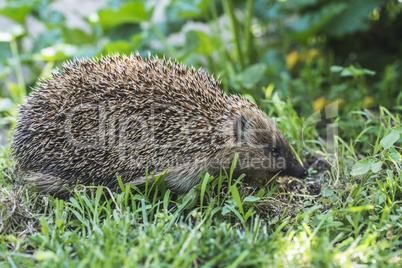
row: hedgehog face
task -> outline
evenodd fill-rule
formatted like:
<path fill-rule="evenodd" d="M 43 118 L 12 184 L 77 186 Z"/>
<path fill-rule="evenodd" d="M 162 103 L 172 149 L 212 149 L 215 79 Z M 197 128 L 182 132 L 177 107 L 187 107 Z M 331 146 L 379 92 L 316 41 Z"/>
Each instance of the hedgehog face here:
<path fill-rule="evenodd" d="M 305 178 L 307 175 L 307 171 L 296 159 L 292 153 L 289 143 L 277 127 L 274 122 L 261 112 L 254 114 L 244 114 L 235 119 L 234 128 L 234 149 L 239 155 L 238 170 L 251 177 L 262 178 L 267 178 L 276 174 Z"/>

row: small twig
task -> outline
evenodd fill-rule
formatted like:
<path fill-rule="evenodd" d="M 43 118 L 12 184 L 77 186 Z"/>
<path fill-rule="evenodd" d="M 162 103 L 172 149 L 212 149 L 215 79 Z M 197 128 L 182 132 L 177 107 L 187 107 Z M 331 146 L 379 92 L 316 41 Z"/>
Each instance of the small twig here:
<path fill-rule="evenodd" d="M 282 172 L 280 171 L 270 179 L 263 187 L 263 188 L 268 187 L 266 186 Z"/>
<path fill-rule="evenodd" d="M 116 208 L 120 214 L 121 216 L 122 212 L 114 198 L 112 193 L 110 189 L 108 187 L 104 187 L 109 193 L 110 196 L 116 207 Z"/>

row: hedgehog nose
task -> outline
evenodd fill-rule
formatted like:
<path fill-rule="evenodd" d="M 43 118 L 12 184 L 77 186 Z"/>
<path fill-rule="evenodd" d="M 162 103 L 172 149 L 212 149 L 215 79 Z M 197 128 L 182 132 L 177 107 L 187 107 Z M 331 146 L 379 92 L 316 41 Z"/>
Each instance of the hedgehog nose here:
<path fill-rule="evenodd" d="M 304 171 L 302 173 L 302 179 L 304 179 L 308 176 L 308 172 L 305 168 Z"/>

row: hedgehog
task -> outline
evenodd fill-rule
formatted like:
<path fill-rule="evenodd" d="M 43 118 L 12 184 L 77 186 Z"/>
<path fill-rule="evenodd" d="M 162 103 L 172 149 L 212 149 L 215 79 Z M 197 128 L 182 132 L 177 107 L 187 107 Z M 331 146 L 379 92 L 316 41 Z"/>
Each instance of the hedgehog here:
<path fill-rule="evenodd" d="M 166 188 L 178 193 L 185 193 L 202 181 L 202 175 L 206 173 L 217 176 L 224 170 L 229 169 L 236 155 L 238 159 L 233 176 L 244 174 L 255 183 L 276 175 L 306 178 L 307 170 L 295 159 L 288 141 L 269 117 L 247 98 L 236 95 L 229 96 L 220 90 L 220 81 L 201 69 L 189 68 L 172 60 L 160 59 L 156 56 L 142 59 L 138 53 L 129 56 L 118 54 L 89 59 L 77 59 L 64 63 L 61 70 L 57 69 L 52 73 L 52 78 L 41 80 L 22 106 L 11 142 L 12 155 L 15 160 L 24 180 L 33 182 L 41 192 L 58 195 L 64 194 L 78 184 L 117 187 L 119 175 L 123 183 L 142 185 L 148 182 L 152 183 L 156 177 L 163 175 Z"/>

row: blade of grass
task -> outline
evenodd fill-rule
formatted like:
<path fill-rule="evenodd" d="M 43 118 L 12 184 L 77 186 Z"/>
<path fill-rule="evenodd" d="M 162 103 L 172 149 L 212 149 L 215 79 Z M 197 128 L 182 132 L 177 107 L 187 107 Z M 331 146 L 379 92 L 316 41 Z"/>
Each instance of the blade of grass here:
<path fill-rule="evenodd" d="M 240 37 L 240 33 L 237 19 L 236 18 L 232 0 L 224 0 L 223 3 L 225 15 L 230 19 L 231 25 L 232 36 L 235 42 L 235 45 L 237 54 L 237 58 L 240 63 L 241 69 L 244 70 L 245 68 L 244 58 L 241 49 Z"/>
<path fill-rule="evenodd" d="M 250 55 L 251 39 L 252 35 L 251 34 L 251 25 L 253 6 L 253 0 L 248 0 L 247 3 L 247 15 L 244 28 L 246 45 L 245 52 L 245 56 L 248 61 L 250 61 Z"/>
<path fill-rule="evenodd" d="M 19 94 L 20 100 L 18 100 L 20 103 L 27 94 L 26 87 L 26 86 L 23 75 L 22 68 L 19 55 L 17 44 L 17 43 L 14 37 L 10 42 L 10 46 L 12 55 L 15 61 L 16 67 L 16 74 L 17 82 L 19 89 Z"/>

